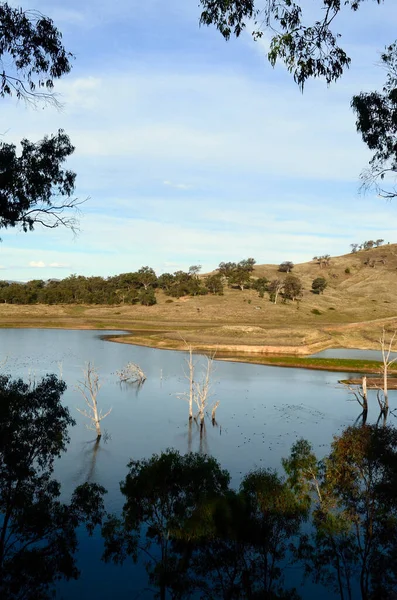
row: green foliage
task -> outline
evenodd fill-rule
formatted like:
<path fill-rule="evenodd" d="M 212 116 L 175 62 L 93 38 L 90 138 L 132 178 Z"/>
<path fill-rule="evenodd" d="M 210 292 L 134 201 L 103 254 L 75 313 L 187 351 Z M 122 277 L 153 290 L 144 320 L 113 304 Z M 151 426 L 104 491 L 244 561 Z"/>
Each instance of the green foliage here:
<path fill-rule="evenodd" d="M 153 289 L 143 289 L 139 294 L 138 298 L 141 305 L 148 306 L 152 306 L 156 304 L 157 302 L 155 294 Z"/>
<path fill-rule="evenodd" d="M 303 454 L 303 460 L 290 461 L 290 483 L 294 490 L 296 481 L 301 481 L 312 490 L 314 531 L 310 539 L 302 539 L 300 556 L 306 563 L 315 580 L 329 586 L 343 597 L 348 597 L 355 577 L 360 583 L 360 598 L 389 598 L 397 584 L 397 574 L 394 561 L 397 549 L 397 502 L 396 498 L 397 431 L 391 427 L 379 427 L 366 425 L 360 428 L 350 427 L 334 440 L 330 453 L 323 461 L 315 462 L 312 454 L 309 459 L 311 466 L 307 468 L 307 455 Z"/>
<path fill-rule="evenodd" d="M 193 583 L 186 575 L 186 564 L 183 558 L 185 552 L 182 538 L 188 543 L 190 539 L 200 539 L 207 531 L 207 506 L 211 506 L 212 501 L 227 491 L 230 478 L 227 472 L 222 470 L 214 458 L 191 453 L 183 456 L 173 450 L 168 450 L 160 455 L 154 455 L 149 459 L 131 461 L 128 466 L 129 472 L 125 480 L 121 485 L 121 490 L 126 499 L 121 520 L 112 516 L 104 525 L 103 532 L 105 543 L 105 560 L 120 563 L 130 556 L 137 560 L 139 551 L 145 548 L 145 556 L 150 558 L 146 565 L 151 583 L 160 589 L 161 597 L 164 598 L 166 589 L 180 589 L 189 588 Z M 156 552 L 150 551 L 153 545 L 161 549 L 158 559 Z"/>
<path fill-rule="evenodd" d="M 248 287 L 250 287 L 251 277 L 251 273 L 253 272 L 256 261 L 252 258 L 242 260 L 238 263 L 231 262 L 225 263 L 223 262 L 219 264 L 218 273 L 223 276 L 228 280 L 228 284 L 232 287 L 237 287 L 243 290 Z"/>
<path fill-rule="evenodd" d="M 85 524 L 89 533 L 101 522 L 104 512 L 102 499 L 105 489 L 95 484 L 86 484 L 76 489 L 69 504 L 59 502 L 60 484 L 51 478 L 55 460 L 64 452 L 69 441 L 67 428 L 74 423 L 67 408 L 62 405 L 61 396 L 67 386 L 51 374 L 35 384 L 27 384 L 20 380 L 14 381 L 4 375 L 0 377 L 0 596 L 5 600 L 20 598 L 43 599 L 53 597 L 52 590 L 54 583 L 61 578 L 78 578 L 78 573 L 73 557 L 77 546 L 76 528 Z"/>
<path fill-rule="evenodd" d="M 224 292 L 223 277 L 219 272 L 218 274 L 210 275 L 205 278 L 205 284 L 209 292 L 213 294 L 219 295 L 223 295 Z"/>
<path fill-rule="evenodd" d="M 386 71 L 386 81 L 381 92 L 363 92 L 353 97 L 352 102 L 352 107 L 357 117 L 356 126 L 361 135 L 364 142 L 373 153 L 368 171 L 364 173 L 364 183 L 370 186 L 374 184 L 379 194 L 388 198 L 395 196 L 395 190 L 387 191 L 383 189 L 383 183 L 388 174 L 395 174 L 397 170 L 397 142 L 396 137 L 397 97 L 396 93 L 397 81 L 396 71 L 397 63 L 397 43 L 395 42 L 387 47 L 381 57 L 382 65 Z"/>
<path fill-rule="evenodd" d="M 260 278 L 254 279 L 252 282 L 251 287 L 259 292 L 266 291 L 267 289 L 268 280 L 265 276 Z"/>
<path fill-rule="evenodd" d="M 327 286 L 328 285 L 326 279 L 323 277 L 318 277 L 313 280 L 312 285 L 312 292 L 316 294 L 318 294 L 323 293 Z"/>
<path fill-rule="evenodd" d="M 283 272 L 290 273 L 294 267 L 294 263 L 290 261 L 285 261 L 279 265 L 278 270 L 279 272 Z"/>
<path fill-rule="evenodd" d="M 66 208 L 71 208 L 76 205 L 76 201 L 72 199 L 75 187 L 75 173 L 62 168 L 64 161 L 75 151 L 69 137 L 60 129 L 57 134 L 47 137 L 37 143 L 33 143 L 25 139 L 21 141 L 21 151 L 18 156 L 16 145 L 0 142 L 0 228 L 14 227 L 19 224 L 24 231 L 32 230 L 37 223 L 53 228 L 63 224 L 73 225 L 72 221 L 66 221 L 62 214 Z M 53 197 L 71 199 L 58 203 L 53 201 Z"/>
<path fill-rule="evenodd" d="M 284 281 L 283 294 L 285 299 L 295 300 L 301 297 L 303 292 L 303 286 L 301 280 L 297 276 L 291 275 L 287 275 Z"/>
<path fill-rule="evenodd" d="M 350 268 L 348 266 L 345 270 L 346 275 L 347 274 L 350 274 L 351 272 Z"/>
<path fill-rule="evenodd" d="M 246 25 L 254 19 L 255 23 L 252 34 L 255 40 L 261 38 L 265 32 L 270 34 L 270 49 L 268 55 L 269 62 L 274 66 L 277 60 L 281 60 L 292 75 L 302 90 L 307 79 L 319 77 L 324 78 L 328 84 L 338 79 L 350 64 L 351 60 L 345 51 L 338 43 L 340 35 L 331 28 L 340 11 L 349 8 L 356 11 L 364 0 L 320 0 L 319 5 L 320 11 L 317 18 L 309 11 L 309 23 L 305 18 L 305 3 L 291 0 L 272 1 L 258 4 L 251 0 L 199 0 L 203 9 L 199 23 L 206 25 L 214 25 L 225 39 L 229 39 L 232 34 L 239 37 Z M 376 0 L 379 5 L 381 0 Z"/>
<path fill-rule="evenodd" d="M 52 229 L 61 225 L 75 229 L 77 219 L 63 214 L 70 209 L 77 209 L 81 203 L 73 197 L 75 181 L 75 175 L 72 171 L 63 169 L 63 163 L 75 151 L 68 136 L 60 129 L 56 135 L 47 136 L 41 141 L 34 143 L 26 139 L 21 140 L 21 150 L 18 154 L 15 144 L 0 143 L 0 228 L 14 227 L 20 225 L 25 232 L 33 229 L 37 223 Z M 32 103 L 39 99 L 58 104 L 51 92 L 55 80 L 70 71 L 72 55 L 65 50 L 61 40 L 61 34 L 56 28 L 51 20 L 40 13 L 11 7 L 3 2 L 0 6 L 0 24 L 2 33 L 0 43 L 0 57 L 3 67 L 0 77 L 0 97 L 15 95 L 19 99 Z"/>
<path fill-rule="evenodd" d="M 61 34 L 53 24 L 52 20 L 39 13 L 31 11 L 24 11 L 19 8 L 14 8 L 3 2 L 0 7 L 0 21 L 2 33 L 0 48 L 0 57 L 6 56 L 9 60 L 7 67 L 16 70 L 9 72 L 2 71 L 0 82 L 0 93 L 1 97 L 14 95 L 18 98 L 28 99 L 33 96 L 36 88 L 49 90 L 53 89 L 53 80 L 59 78 L 71 70 L 70 62 L 72 55 L 66 51 L 62 44 Z"/>

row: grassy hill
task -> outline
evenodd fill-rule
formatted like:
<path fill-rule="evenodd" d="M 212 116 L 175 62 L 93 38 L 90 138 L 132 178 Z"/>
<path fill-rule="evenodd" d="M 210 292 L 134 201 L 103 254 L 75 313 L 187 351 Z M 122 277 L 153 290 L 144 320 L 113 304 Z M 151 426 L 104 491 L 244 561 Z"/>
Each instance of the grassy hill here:
<path fill-rule="evenodd" d="M 301 302 L 271 303 L 267 294 L 261 299 L 255 290 L 226 289 L 223 296 L 202 296 L 171 299 L 161 292 L 157 293 L 157 305 L 150 307 L 125 305 L 115 306 L 32 306 L 0 305 L 0 325 L 4 327 L 14 326 L 96 328 L 116 328 L 132 330 L 135 334 L 125 341 L 169 348 L 183 348 L 186 341 L 198 349 L 215 349 L 219 352 L 256 353 L 308 354 L 326 347 L 376 348 L 383 324 L 390 331 L 397 329 L 397 244 L 389 244 L 378 248 L 331 258 L 328 266 L 322 267 L 315 261 L 295 265 L 293 271 L 304 283 L 304 292 Z M 278 265 L 263 265 L 255 266 L 253 277 L 282 278 L 287 274 L 278 272 Z M 324 276 L 329 284 L 323 295 L 314 295 L 311 290 L 311 282 L 318 276 Z"/>

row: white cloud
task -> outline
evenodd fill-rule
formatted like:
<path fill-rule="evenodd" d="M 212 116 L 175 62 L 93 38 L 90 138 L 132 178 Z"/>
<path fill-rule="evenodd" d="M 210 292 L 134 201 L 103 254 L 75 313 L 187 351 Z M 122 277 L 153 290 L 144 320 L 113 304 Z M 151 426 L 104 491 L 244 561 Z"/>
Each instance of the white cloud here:
<path fill-rule="evenodd" d="M 64 263 L 52 262 L 51 264 L 50 262 L 48 266 L 52 268 L 58 268 L 62 269 L 66 268 L 70 268 L 71 265 Z"/>
<path fill-rule="evenodd" d="M 183 190 L 187 190 L 192 189 L 193 186 L 183 183 L 175 183 L 171 181 L 165 180 L 164 182 L 163 180 L 163 185 L 171 187 L 177 189 Z"/>
<path fill-rule="evenodd" d="M 36 268 L 42 268 L 46 267 L 46 264 L 42 261 L 30 261 L 29 263 L 29 267 Z"/>

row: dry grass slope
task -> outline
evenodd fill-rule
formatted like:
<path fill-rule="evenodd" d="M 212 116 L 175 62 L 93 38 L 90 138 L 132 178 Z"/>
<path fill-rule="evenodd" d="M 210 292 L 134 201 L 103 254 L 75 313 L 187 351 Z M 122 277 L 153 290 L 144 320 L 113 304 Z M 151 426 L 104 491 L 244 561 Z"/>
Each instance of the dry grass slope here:
<path fill-rule="evenodd" d="M 197 296 L 170 300 L 162 292 L 157 293 L 158 304 L 152 307 L 122 305 L 113 307 L 95 306 L 29 306 L 1 305 L 0 310 L 0 327 L 41 327 L 123 329 L 135 332 L 124 341 L 167 348 L 183 348 L 186 341 L 198 349 L 216 349 L 235 353 L 272 354 L 308 354 L 323 348 L 336 346 L 368 348 L 376 348 L 382 325 L 393 331 L 397 326 L 397 243 L 365 251 L 331 258 L 329 265 L 322 268 L 314 261 L 295 265 L 293 273 L 302 279 L 305 288 L 301 303 L 292 302 L 272 304 L 266 294 L 262 300 L 254 290 L 226 290 L 224 296 Z M 282 278 L 287 275 L 278 271 L 278 265 L 256 265 L 253 277 Z M 323 295 L 314 295 L 311 291 L 311 283 L 317 276 L 324 276 L 329 284 Z"/>

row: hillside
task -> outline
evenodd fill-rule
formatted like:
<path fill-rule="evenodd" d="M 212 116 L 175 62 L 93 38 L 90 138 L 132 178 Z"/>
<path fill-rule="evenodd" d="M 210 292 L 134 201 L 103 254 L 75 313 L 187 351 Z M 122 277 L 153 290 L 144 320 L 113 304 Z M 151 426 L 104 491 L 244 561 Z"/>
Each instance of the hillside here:
<path fill-rule="evenodd" d="M 234 352 L 307 354 L 321 348 L 338 346 L 367 348 L 376 347 L 383 323 L 390 331 L 397 327 L 397 244 L 390 244 L 373 249 L 331 258 L 328 266 L 322 266 L 313 261 L 296 265 L 292 272 L 303 281 L 304 291 L 300 302 L 270 303 L 268 293 L 261 299 L 255 290 L 226 289 L 223 296 L 208 295 L 171 299 L 161 291 L 157 292 L 157 304 L 149 307 L 136 305 L 100 306 L 95 305 L 59 306 L 29 305 L 21 306 L 4 304 L 0 306 L 0 323 L 2 327 L 16 326 L 114 328 L 134 331 L 134 336 L 125 341 L 172 348 L 184 347 L 184 339 L 199 349 L 214 349 Z M 263 265 L 255 266 L 253 277 L 284 278 L 287 274 L 278 272 L 278 265 Z M 324 276 L 329 284 L 324 294 L 316 295 L 311 292 L 311 282 L 318 276 Z"/>

